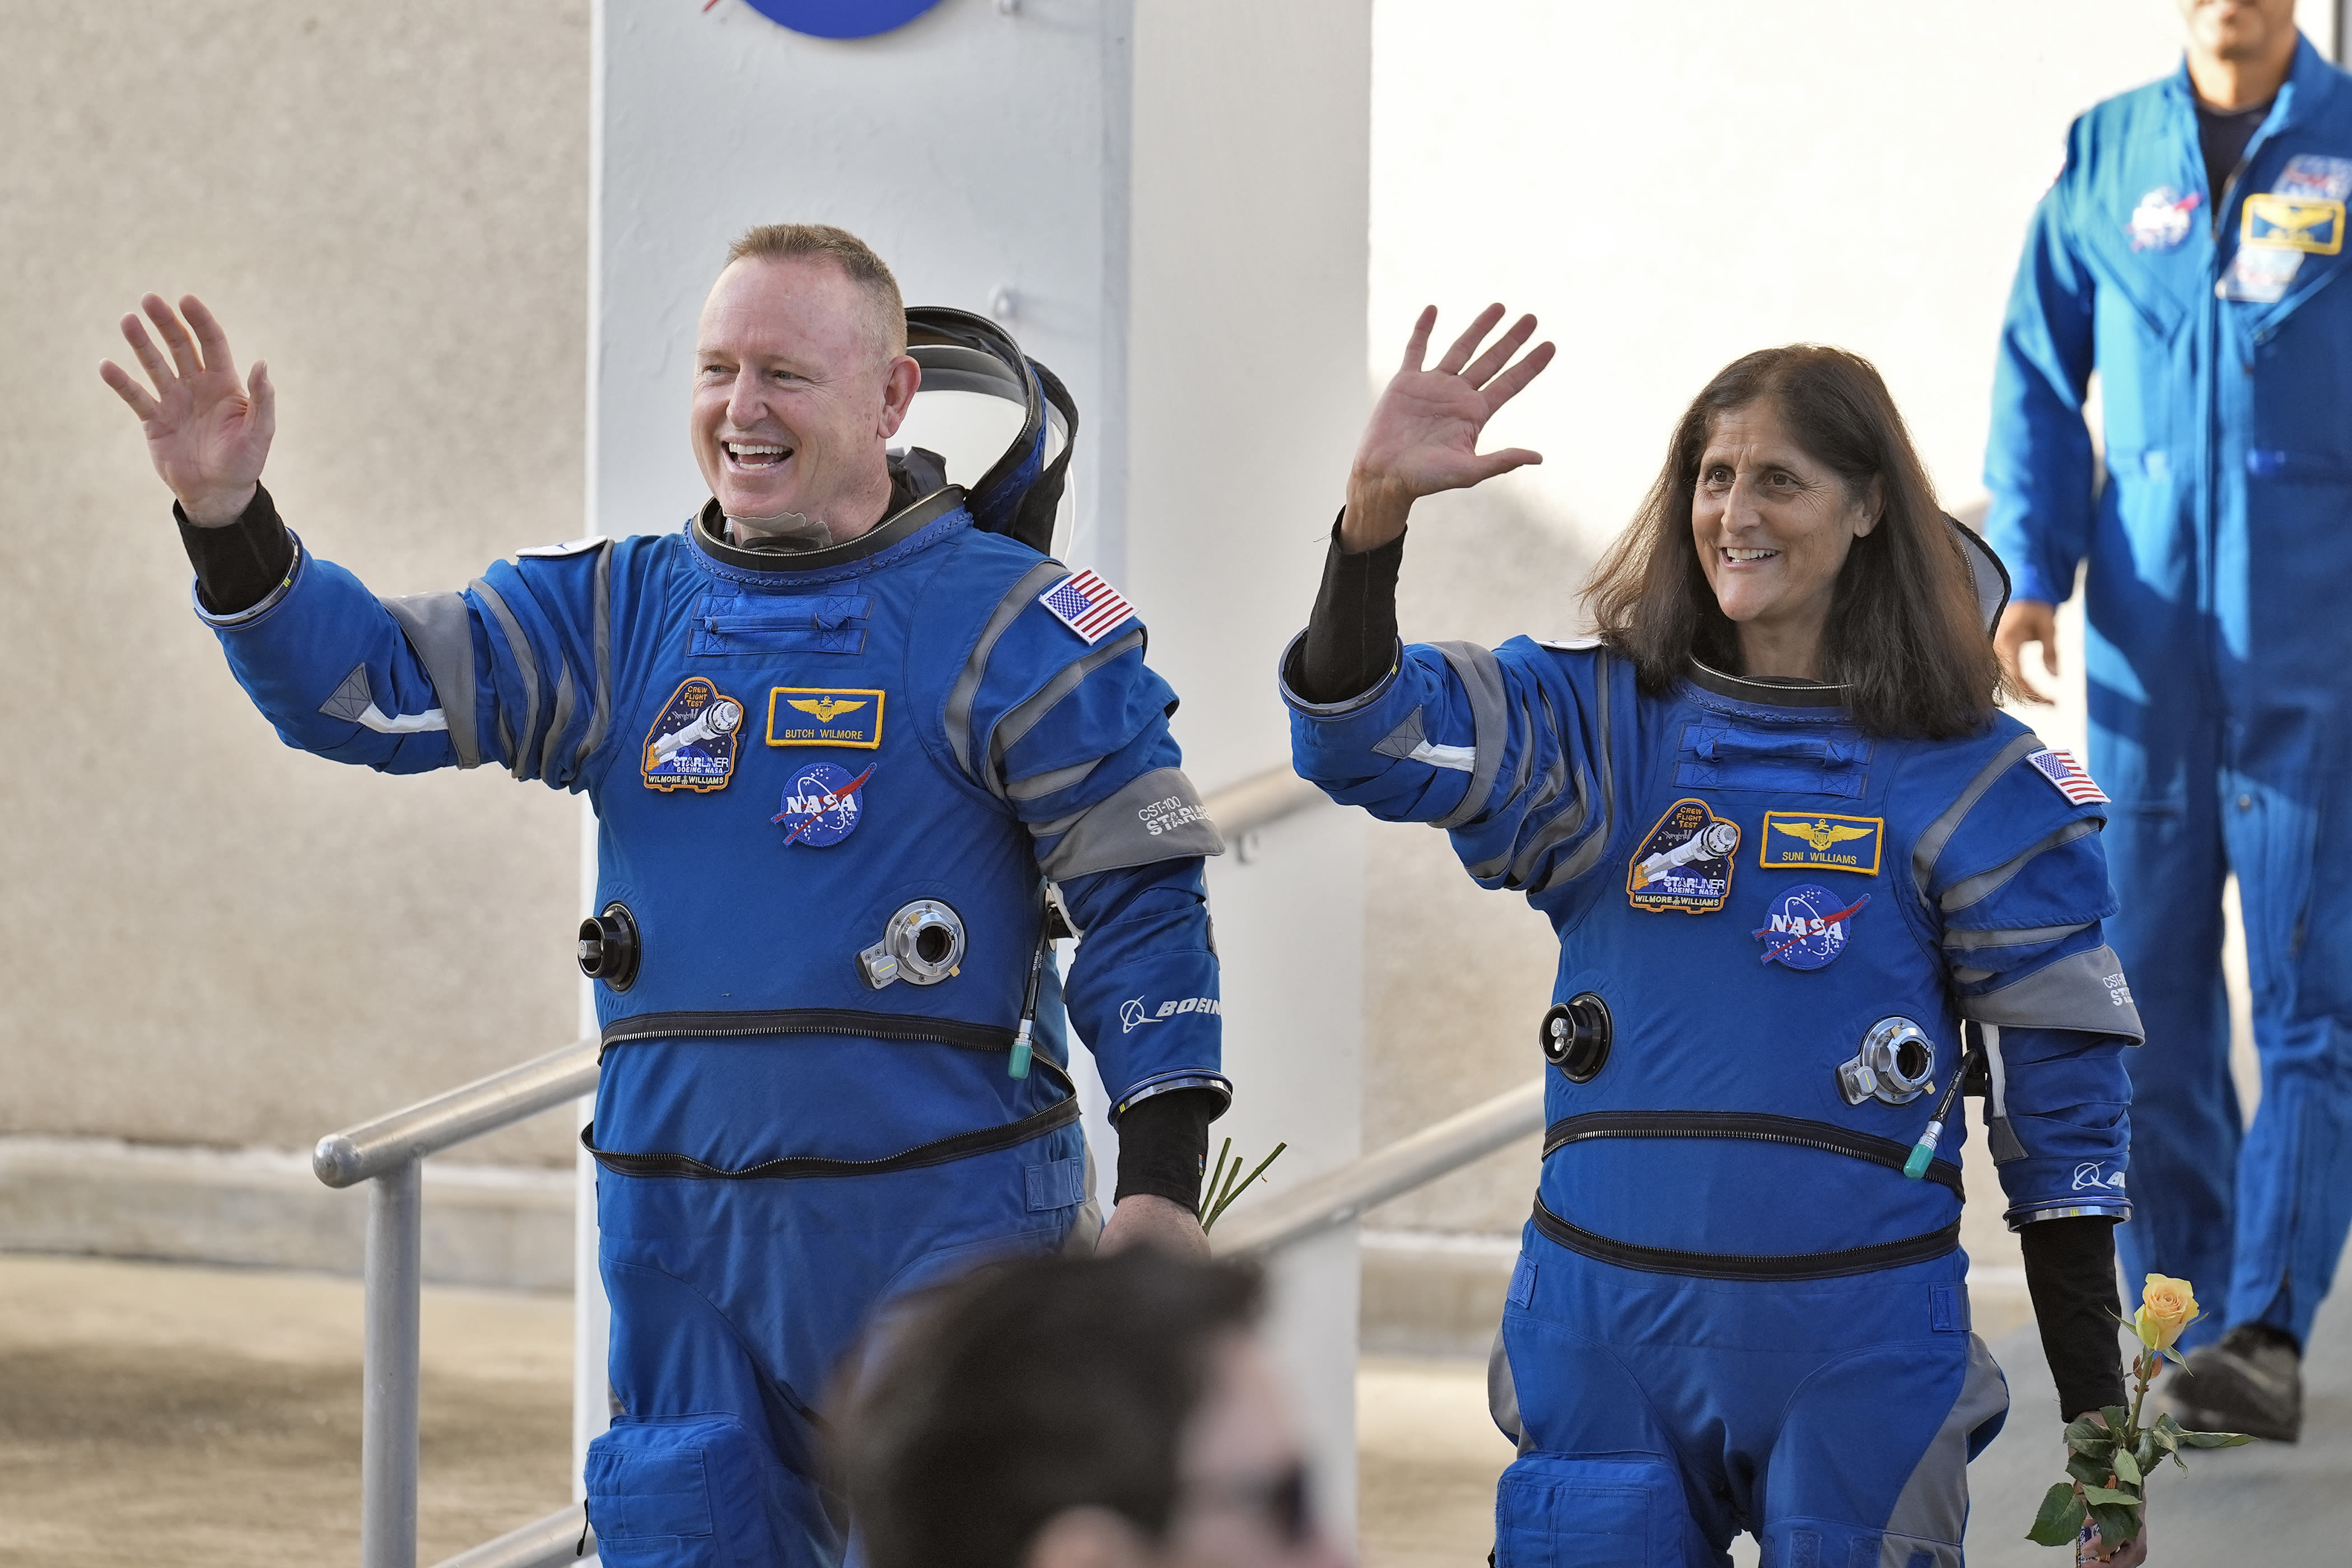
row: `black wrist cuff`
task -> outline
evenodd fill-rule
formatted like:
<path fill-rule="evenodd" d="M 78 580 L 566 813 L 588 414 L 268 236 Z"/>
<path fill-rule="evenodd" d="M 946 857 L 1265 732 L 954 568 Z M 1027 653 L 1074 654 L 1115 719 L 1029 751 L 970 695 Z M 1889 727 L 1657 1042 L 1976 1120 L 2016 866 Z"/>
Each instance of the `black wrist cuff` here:
<path fill-rule="evenodd" d="M 1307 631 L 1284 678 L 1297 696 L 1317 704 L 1340 702 L 1373 689 L 1390 671 L 1398 642 L 1395 598 L 1404 537 L 1365 552 L 1349 553 L 1341 547 L 1335 520 L 1322 581 Z"/>
<path fill-rule="evenodd" d="M 1115 1202 L 1140 1194 L 1160 1196 L 1197 1211 L 1205 1160 L 1208 1126 L 1221 1108 L 1218 1096 L 1206 1089 L 1184 1089 L 1155 1095 L 1133 1104 L 1118 1118 L 1119 1154 Z"/>
<path fill-rule="evenodd" d="M 231 616 L 259 604 L 284 581 L 295 560 L 295 548 L 266 488 L 257 484 L 254 499 L 233 524 L 208 528 L 194 526 L 175 500 L 173 510 L 184 545 L 195 574 L 200 605 L 213 616 Z"/>
<path fill-rule="evenodd" d="M 2119 1308 L 2112 1219 L 2095 1215 L 2080 1215 L 2028 1223 L 2019 1233 L 2026 1278 L 2046 1357 L 2057 1387 L 2062 1420 L 2124 1402 L 2124 1380 L 2116 1334 Z"/>

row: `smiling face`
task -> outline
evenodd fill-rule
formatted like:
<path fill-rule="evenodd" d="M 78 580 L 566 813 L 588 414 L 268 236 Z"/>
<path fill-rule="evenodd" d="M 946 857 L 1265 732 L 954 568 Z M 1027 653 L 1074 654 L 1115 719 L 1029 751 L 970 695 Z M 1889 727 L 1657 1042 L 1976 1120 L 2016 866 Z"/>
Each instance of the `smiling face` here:
<path fill-rule="evenodd" d="M 920 374 L 912 359 L 889 353 L 876 318 L 877 303 L 837 264 L 823 257 L 750 258 L 730 264 L 716 282 L 700 316 L 690 420 L 690 437 L 700 469 L 726 515 L 753 521 L 793 514 L 825 523 L 835 543 L 856 536 L 878 521 L 890 494 L 885 449 L 906 413 Z"/>
<path fill-rule="evenodd" d="M 1801 447 L 1788 429 L 1776 399 L 1766 397 L 1717 415 L 1703 451 L 1693 492 L 1692 531 L 1703 570 L 1721 608 L 1738 628 L 1746 674 L 1818 678 L 1819 647 L 1837 578 L 1853 542 L 1874 529 L 1884 506 L 1877 480 L 1854 495 L 1843 477 Z"/>

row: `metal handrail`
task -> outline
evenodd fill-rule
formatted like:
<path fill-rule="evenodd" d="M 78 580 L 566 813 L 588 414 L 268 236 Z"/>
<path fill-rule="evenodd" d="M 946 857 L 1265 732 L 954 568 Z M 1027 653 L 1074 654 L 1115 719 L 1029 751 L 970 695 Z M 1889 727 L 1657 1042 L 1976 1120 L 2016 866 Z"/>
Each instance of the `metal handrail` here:
<path fill-rule="evenodd" d="M 1254 859 L 1258 834 L 1275 823 L 1328 802 L 1328 798 L 1318 786 L 1297 776 L 1288 766 L 1269 770 L 1222 790 L 1202 804 L 1241 863 Z"/>
<path fill-rule="evenodd" d="M 313 1152 L 313 1170 L 328 1187 L 345 1188 L 592 1092 L 597 1085 L 599 1040 L 590 1037 L 545 1055 L 321 1139 Z"/>
<path fill-rule="evenodd" d="M 330 1188 L 372 1182 L 365 1267 L 365 1389 L 362 1416 L 362 1568 L 415 1568 L 418 1430 L 419 1315 L 421 1300 L 422 1161 L 431 1154 L 593 1092 L 599 1078 L 599 1040 L 592 1037 L 321 1139 L 313 1152 L 313 1172 Z M 1266 771 L 1217 793 L 1202 804 L 1245 862 L 1260 830 L 1321 802 L 1324 796 L 1285 766 Z M 535 1568 L 572 1559 L 582 1547 L 577 1508 L 563 1510 L 450 1559 L 442 1568 Z"/>
<path fill-rule="evenodd" d="M 1304 1184 L 1293 1191 L 1260 1202 L 1220 1225 L 1213 1233 L 1213 1247 L 1219 1257 L 1248 1257 L 1277 1250 L 1347 1223 L 1369 1208 L 1430 1182 L 1544 1126 L 1544 1082 L 1538 1079 L 1495 1097 Z"/>

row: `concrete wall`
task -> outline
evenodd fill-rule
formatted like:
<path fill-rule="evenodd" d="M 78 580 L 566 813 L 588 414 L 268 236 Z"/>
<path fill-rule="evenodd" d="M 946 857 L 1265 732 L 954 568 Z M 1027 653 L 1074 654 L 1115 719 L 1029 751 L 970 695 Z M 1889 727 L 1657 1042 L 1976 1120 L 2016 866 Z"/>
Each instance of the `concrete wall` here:
<path fill-rule="evenodd" d="M 95 7 L 0 6 L 0 521 L 13 560 L 0 582 L 0 724 L 18 762 L 0 777 L 0 1133 L 105 1134 L 142 1141 L 303 1148 L 332 1128 L 562 1043 L 573 1028 L 576 806 L 488 772 L 393 781 L 285 750 L 228 678 L 213 638 L 188 613 L 188 569 L 131 417 L 94 374 L 100 357 L 126 357 L 112 323 L 147 290 L 199 293 L 218 310 L 240 354 L 270 360 L 282 417 L 268 482 L 305 541 L 386 594 L 456 587 L 516 545 L 576 535 L 581 517 L 588 63 L 587 0 L 500 7 L 437 0 L 374 8 L 200 0 L 131 0 Z M 478 1159 L 562 1160 L 572 1129 L 554 1117 L 478 1145 Z"/>

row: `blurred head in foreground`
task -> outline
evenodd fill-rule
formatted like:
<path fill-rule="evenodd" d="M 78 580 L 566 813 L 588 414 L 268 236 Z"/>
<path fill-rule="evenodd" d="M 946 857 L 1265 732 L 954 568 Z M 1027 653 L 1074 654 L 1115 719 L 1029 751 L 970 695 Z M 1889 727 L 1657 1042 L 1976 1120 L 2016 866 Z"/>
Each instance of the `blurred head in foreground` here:
<path fill-rule="evenodd" d="M 892 1329 L 877 1365 L 839 1411 L 838 1460 L 869 1568 L 1238 1568 L 1343 1564 L 1315 1519 L 1302 1443 L 1275 1373 L 1254 1331 L 1261 1294 L 1255 1273 L 1134 1250 L 1108 1258 L 1027 1259 L 984 1269 L 942 1290 Z"/>

